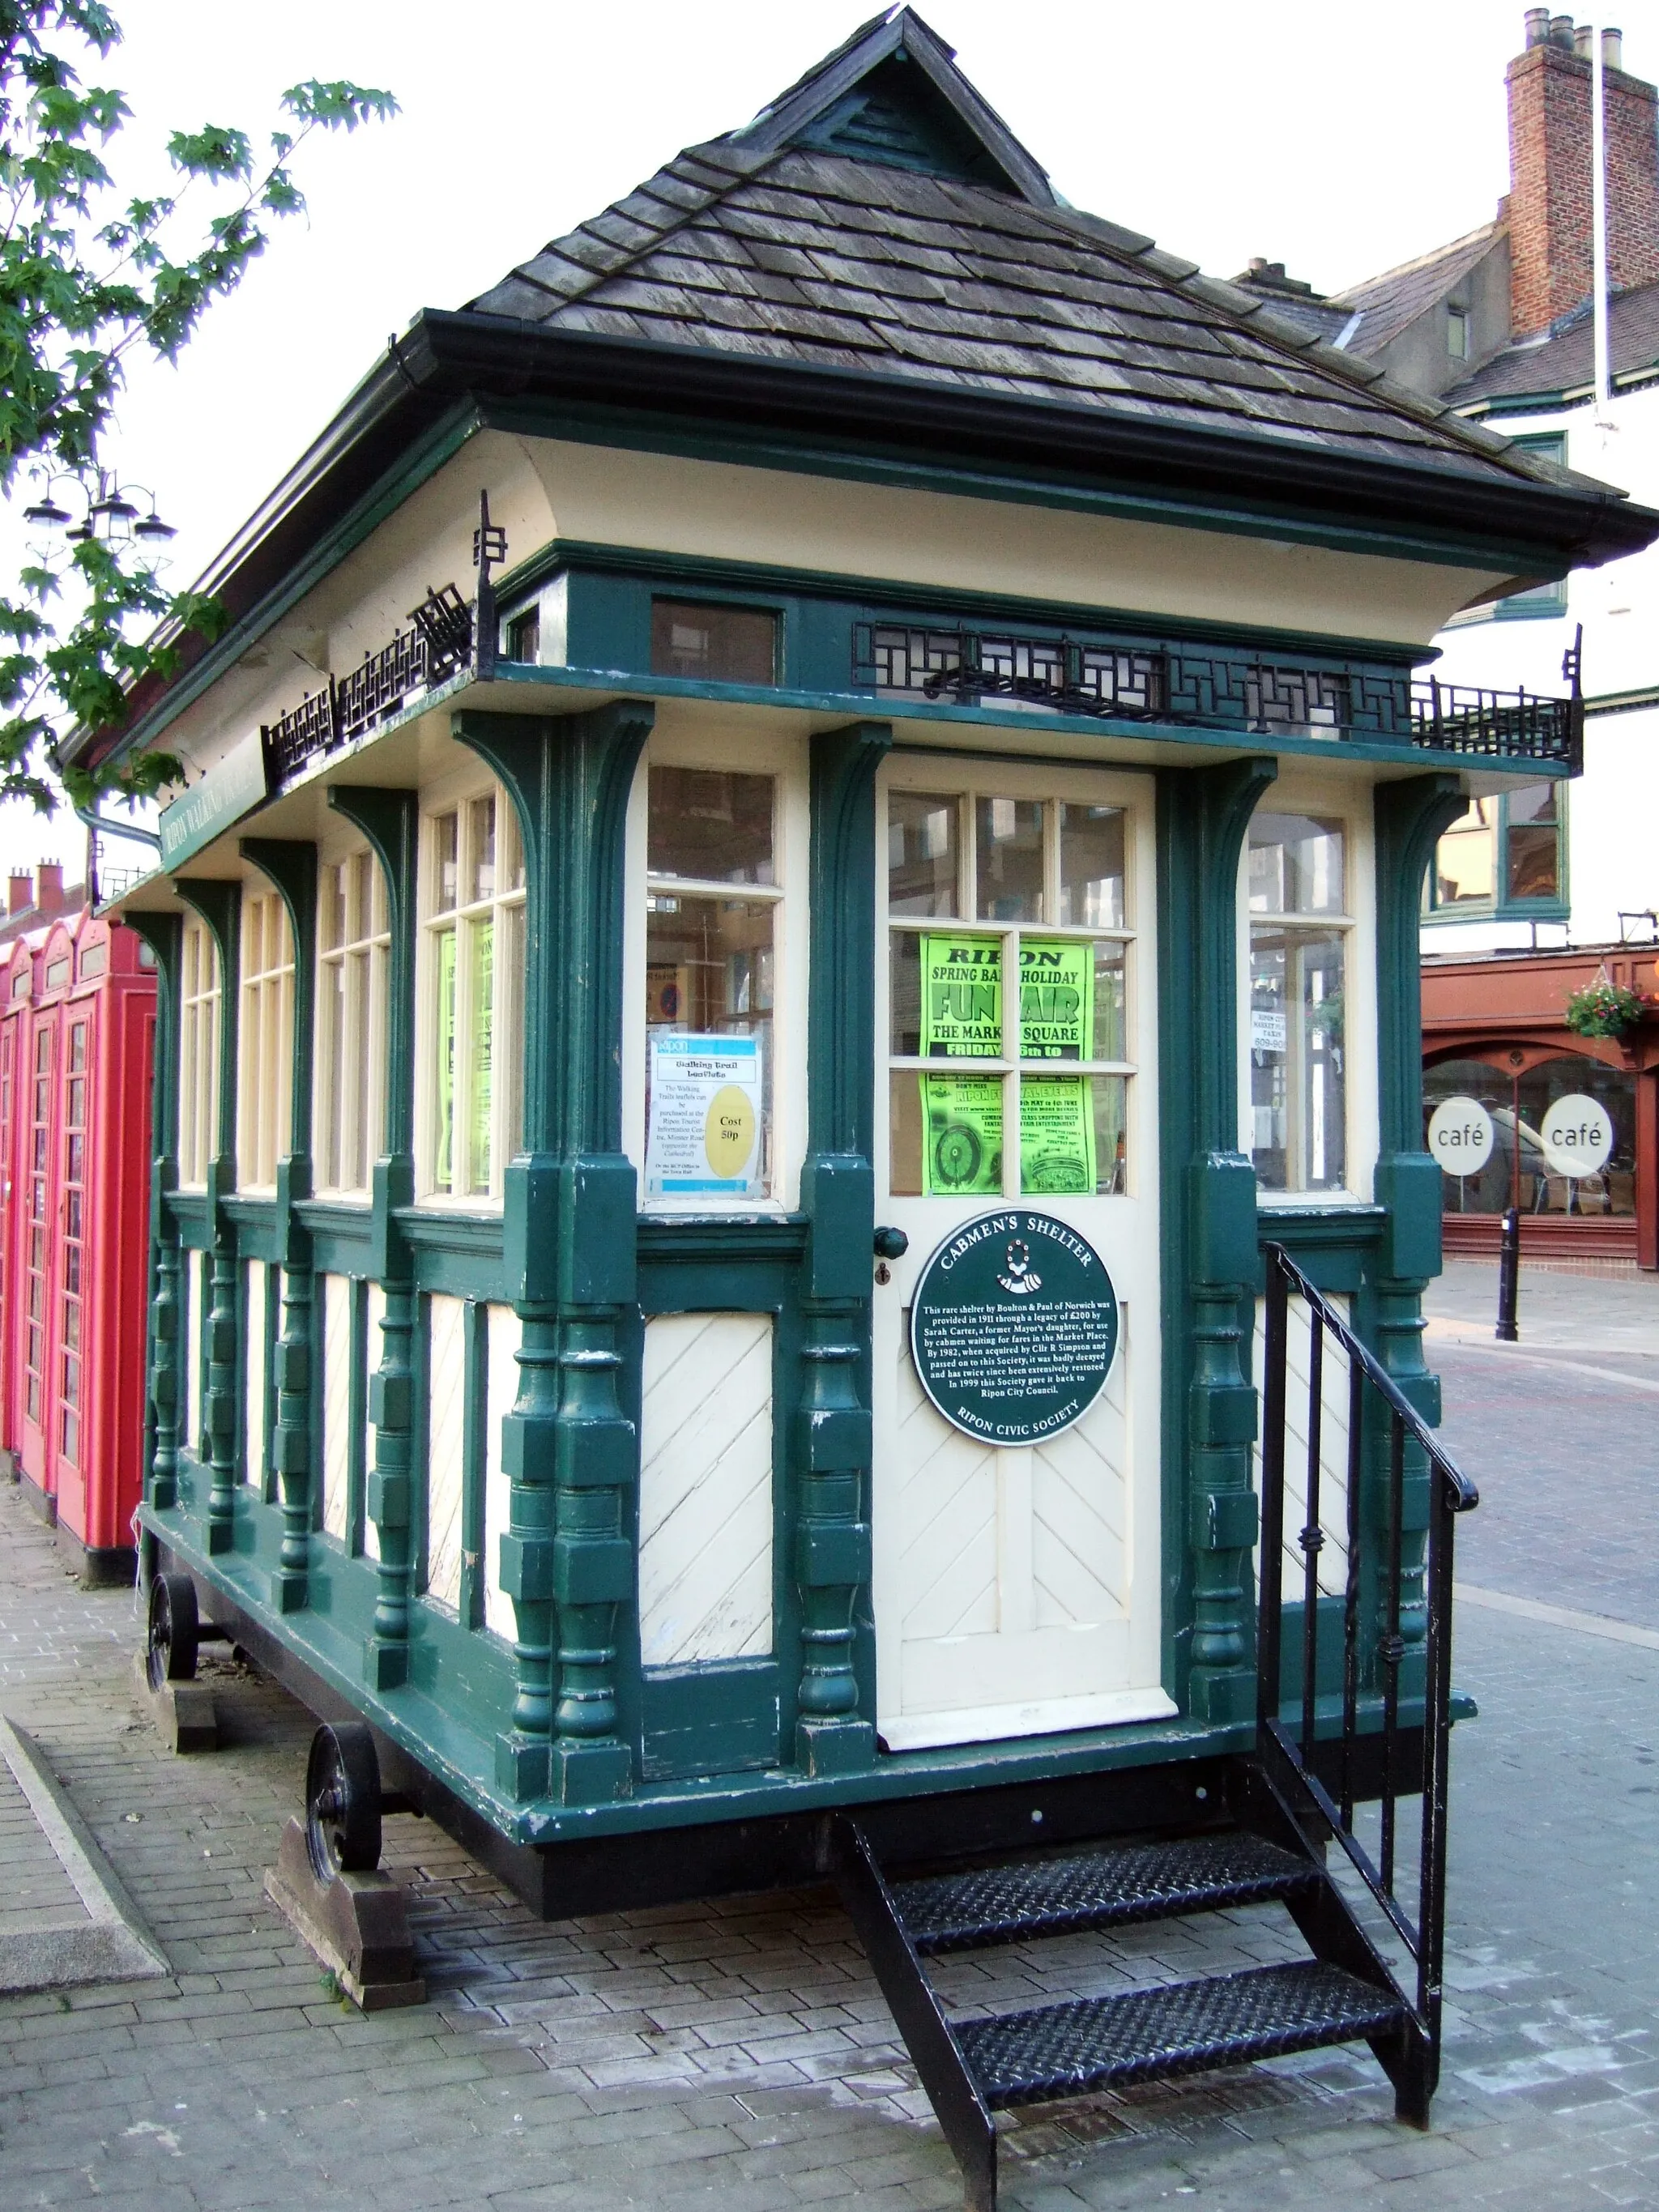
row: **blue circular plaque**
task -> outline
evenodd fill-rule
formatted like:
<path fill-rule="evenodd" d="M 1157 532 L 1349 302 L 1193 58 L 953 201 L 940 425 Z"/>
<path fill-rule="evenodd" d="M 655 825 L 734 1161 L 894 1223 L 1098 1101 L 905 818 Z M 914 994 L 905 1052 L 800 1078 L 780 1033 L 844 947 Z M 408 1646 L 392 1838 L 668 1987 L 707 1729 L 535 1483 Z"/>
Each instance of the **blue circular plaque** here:
<path fill-rule="evenodd" d="M 922 1388 L 942 1417 L 963 1431 L 994 1446 L 1028 1446 L 1060 1433 L 1083 1416 L 1103 1388 L 1118 1346 L 1120 1307 L 1102 1257 L 1080 1233 L 1050 1214 L 1009 1206 L 957 1226 L 939 1245 L 921 1272 L 911 1307 L 910 1347 Z"/>

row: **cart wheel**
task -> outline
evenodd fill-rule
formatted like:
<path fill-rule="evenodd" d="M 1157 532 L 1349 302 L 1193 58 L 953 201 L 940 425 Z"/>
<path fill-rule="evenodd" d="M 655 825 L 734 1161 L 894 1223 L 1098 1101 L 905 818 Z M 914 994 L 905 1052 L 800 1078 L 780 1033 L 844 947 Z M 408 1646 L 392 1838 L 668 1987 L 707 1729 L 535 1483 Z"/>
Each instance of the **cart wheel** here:
<path fill-rule="evenodd" d="M 308 1852 L 316 1879 L 326 1884 L 341 1872 L 368 1872 L 378 1867 L 381 1847 L 381 1796 L 378 1761 L 370 1729 L 361 1723 L 319 1725 L 313 1737 L 308 1759 L 306 1792 L 306 1826 Z"/>
<path fill-rule="evenodd" d="M 198 1604 L 193 1583 L 188 1575 L 168 1573 L 156 1575 L 150 1584 L 146 1642 L 146 1676 L 152 1689 L 160 1691 L 165 1682 L 193 1680 L 197 1668 L 198 1635 Z"/>

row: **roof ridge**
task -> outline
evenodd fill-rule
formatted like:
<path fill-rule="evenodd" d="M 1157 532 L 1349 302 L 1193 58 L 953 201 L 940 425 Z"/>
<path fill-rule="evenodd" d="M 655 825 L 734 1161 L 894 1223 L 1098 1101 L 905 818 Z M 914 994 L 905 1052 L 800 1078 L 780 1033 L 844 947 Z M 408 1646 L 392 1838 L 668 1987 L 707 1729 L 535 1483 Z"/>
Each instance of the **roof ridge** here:
<path fill-rule="evenodd" d="M 1381 272 L 1330 293 L 1327 297 L 1334 304 L 1352 307 L 1360 304 L 1358 295 L 1394 280 L 1417 272 L 1480 241 L 1490 241 L 1505 225 L 1503 216 L 1495 216 L 1486 222 L 1452 240 Z"/>

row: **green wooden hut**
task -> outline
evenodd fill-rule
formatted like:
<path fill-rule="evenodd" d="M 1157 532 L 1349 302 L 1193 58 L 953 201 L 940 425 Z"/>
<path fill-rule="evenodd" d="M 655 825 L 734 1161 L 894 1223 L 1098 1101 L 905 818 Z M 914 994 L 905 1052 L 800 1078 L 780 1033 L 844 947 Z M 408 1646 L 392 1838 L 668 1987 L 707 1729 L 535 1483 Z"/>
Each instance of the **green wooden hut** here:
<path fill-rule="evenodd" d="M 1582 729 L 1576 670 L 1552 700 L 1436 686 L 1429 640 L 1456 611 L 1646 544 L 1659 519 L 1404 390 L 1143 238 L 1072 207 L 908 8 L 872 22 L 742 129 L 694 149 L 461 310 L 421 312 L 210 572 L 230 623 L 72 755 L 164 747 L 186 763 L 155 872 L 121 902 L 161 968 L 144 1541 L 159 1668 L 187 1667 L 191 1608 L 233 1633 L 333 1723 L 310 1814 L 338 1863 L 362 1858 L 378 1767 L 550 1914 L 836 1875 L 980 2203 L 993 2199 L 998 2105 L 1362 2036 L 1422 2119 L 1437 2063 L 1452 1514 L 1473 1497 L 1437 1447 L 1419 1299 L 1439 1263 L 1440 1172 L 1422 1150 L 1416 945 L 1425 862 L 1470 796 L 1576 770 Z M 1289 1903 L 1312 1949 L 1307 1965 L 963 2027 L 927 1982 L 930 1951 L 1271 1896 Z M 1379 1898 L 1413 1956 L 1403 1981 L 1325 1866 L 1328 1849 Z"/>

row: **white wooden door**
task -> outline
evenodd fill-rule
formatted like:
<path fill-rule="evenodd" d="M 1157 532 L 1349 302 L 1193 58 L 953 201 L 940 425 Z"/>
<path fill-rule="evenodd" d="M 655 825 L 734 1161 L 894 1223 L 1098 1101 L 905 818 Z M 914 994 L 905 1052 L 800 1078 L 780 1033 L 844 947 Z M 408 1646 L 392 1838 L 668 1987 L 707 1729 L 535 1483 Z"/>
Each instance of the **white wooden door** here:
<path fill-rule="evenodd" d="M 878 799 L 878 1222 L 903 1230 L 909 1249 L 874 1289 L 874 1582 L 880 1737 L 890 1750 L 1025 1736 L 1165 1716 L 1176 1710 L 1160 1683 L 1159 1328 L 1152 784 L 1148 777 L 1002 760 L 971 762 L 908 756 L 889 762 Z M 1079 1423 L 1037 1446 L 992 1448 L 947 1423 L 923 1393 L 908 1349 L 908 1314 L 915 1282 L 933 1251 L 961 1224 L 1014 1197 L 1053 1214 L 1086 1237 L 1105 1262 L 1121 1307 L 1119 1350 L 1104 1391 Z"/>

